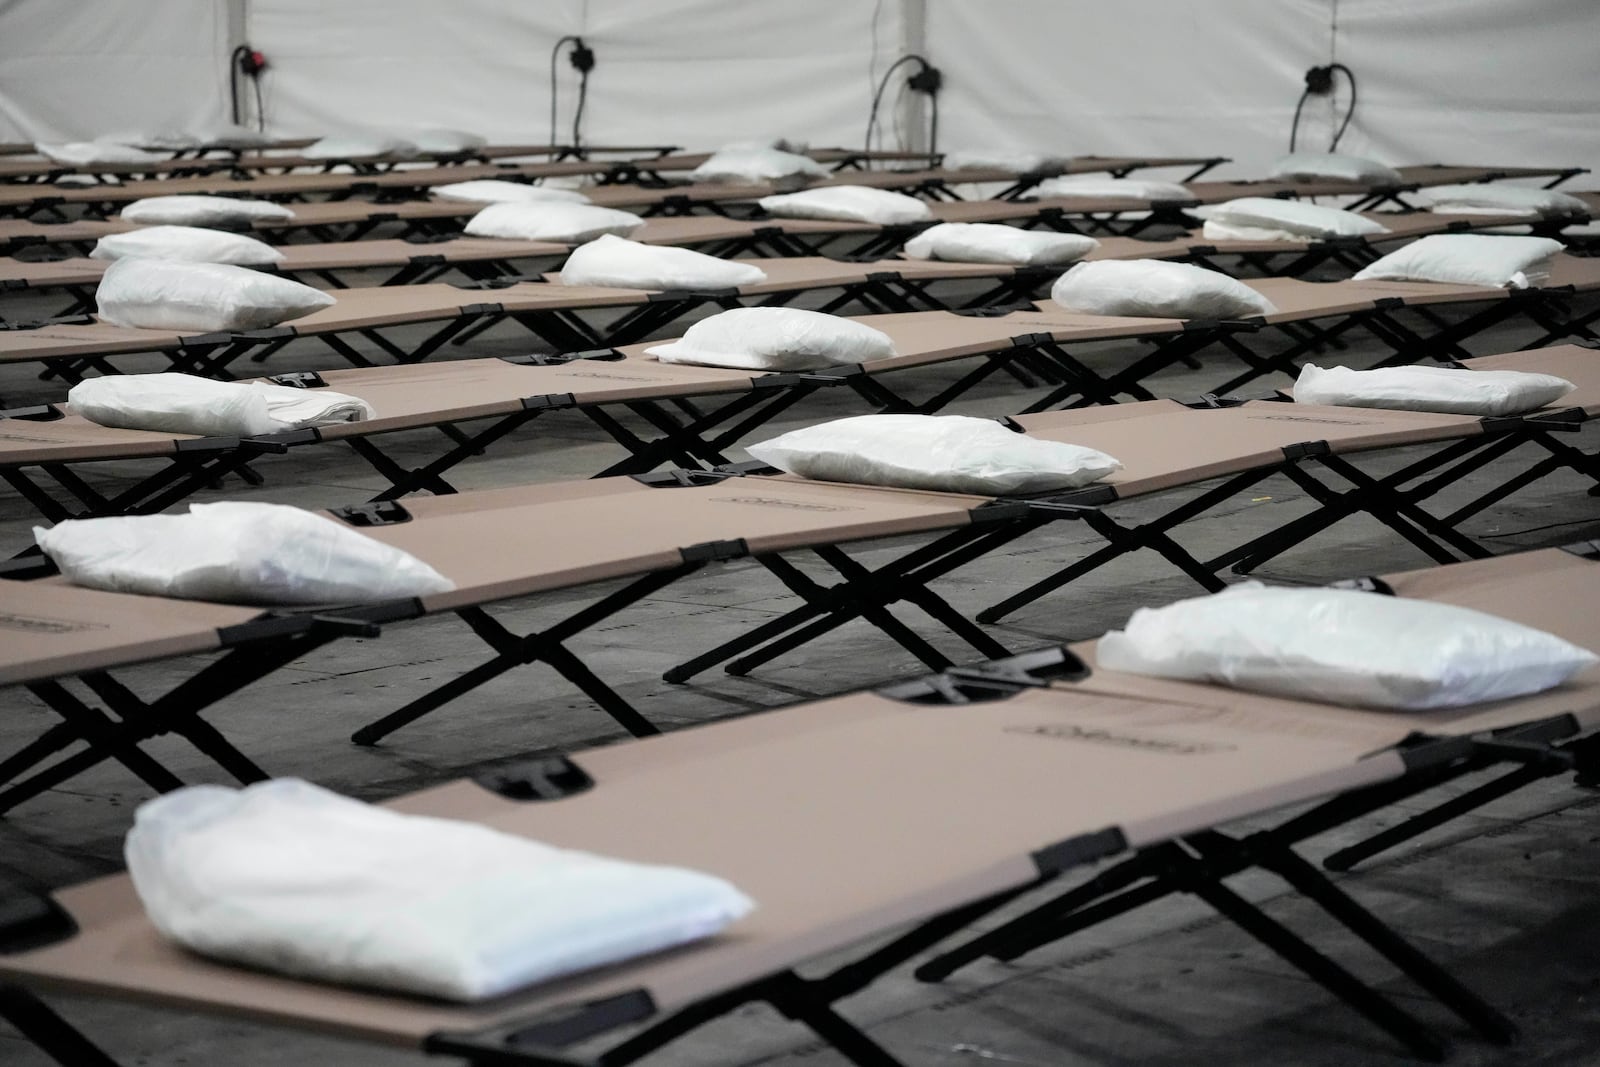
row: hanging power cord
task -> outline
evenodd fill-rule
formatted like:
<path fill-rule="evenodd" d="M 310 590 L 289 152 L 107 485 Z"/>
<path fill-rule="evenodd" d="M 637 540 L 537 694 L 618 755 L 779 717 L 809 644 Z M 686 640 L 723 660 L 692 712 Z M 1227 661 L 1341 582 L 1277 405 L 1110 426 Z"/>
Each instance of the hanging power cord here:
<path fill-rule="evenodd" d="M 906 87 L 911 90 L 926 93 L 930 100 L 930 119 L 928 151 L 933 154 L 937 148 L 938 116 L 938 94 L 942 86 L 942 73 L 920 54 L 908 54 L 896 60 L 886 71 L 878 83 L 872 100 L 866 132 L 864 148 L 869 154 L 873 149 L 874 139 L 878 124 L 878 114 L 884 94 L 896 70 L 905 65 L 914 62 L 920 65 L 920 69 L 906 80 Z"/>
<path fill-rule="evenodd" d="M 264 131 L 265 121 L 260 76 L 268 65 L 266 58 L 262 53 L 242 44 L 234 49 L 230 56 L 229 73 L 231 113 L 233 124 L 243 125 L 243 117 L 240 104 L 238 79 L 242 76 L 250 78 L 254 94 L 257 128 Z"/>
<path fill-rule="evenodd" d="M 565 35 L 557 40 L 550 55 L 550 123 L 549 143 L 556 146 L 557 113 L 557 62 L 562 45 L 572 44 L 568 62 L 580 73 L 577 105 L 574 115 L 570 148 L 576 154 L 581 145 L 581 124 L 585 108 L 589 75 L 595 66 L 595 52 L 586 45 L 581 36 Z"/>
<path fill-rule="evenodd" d="M 1304 105 L 1310 96 L 1330 96 L 1335 92 L 1335 72 L 1343 73 L 1350 89 L 1350 100 L 1343 119 L 1332 138 L 1328 151 L 1335 151 L 1353 117 L 1357 101 L 1356 77 L 1345 64 L 1335 62 L 1326 66 L 1312 67 L 1305 73 L 1305 87 L 1295 107 L 1289 143 L 1289 152 L 1295 152 L 1298 130 Z"/>

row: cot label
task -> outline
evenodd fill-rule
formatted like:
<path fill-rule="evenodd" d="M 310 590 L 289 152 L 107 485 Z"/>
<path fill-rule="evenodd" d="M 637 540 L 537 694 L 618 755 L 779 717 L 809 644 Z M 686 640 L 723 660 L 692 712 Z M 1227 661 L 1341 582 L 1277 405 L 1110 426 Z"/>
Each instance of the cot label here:
<path fill-rule="evenodd" d="M 1249 418 L 1260 421 L 1283 421 L 1313 423 L 1321 423 L 1343 425 L 1374 425 L 1377 420 L 1369 420 L 1321 416 L 1297 415 L 1275 415 L 1254 415 Z"/>
<path fill-rule="evenodd" d="M 1005 732 L 1068 741 L 1077 741 L 1114 746 L 1120 748 L 1176 755 L 1198 755 L 1235 750 L 1235 745 L 1174 739 L 1143 734 L 1125 733 L 1101 727 L 1084 727 L 1071 724 L 1047 723 L 1030 726 L 1005 726 Z"/>
<path fill-rule="evenodd" d="M 726 498 L 725 502 L 817 512 L 838 512 L 862 510 L 856 506 L 838 505 L 760 496 L 740 496 Z"/>
<path fill-rule="evenodd" d="M 74 620 L 68 620 L 3 612 L 0 612 L 0 628 L 34 633 L 61 634 L 108 629 L 105 624 Z"/>
<path fill-rule="evenodd" d="M 573 376 L 577 377 L 621 381 L 635 381 L 648 382 L 658 380 L 654 377 L 647 375 L 633 375 L 592 371 L 583 371 L 576 370 L 568 372 Z"/>

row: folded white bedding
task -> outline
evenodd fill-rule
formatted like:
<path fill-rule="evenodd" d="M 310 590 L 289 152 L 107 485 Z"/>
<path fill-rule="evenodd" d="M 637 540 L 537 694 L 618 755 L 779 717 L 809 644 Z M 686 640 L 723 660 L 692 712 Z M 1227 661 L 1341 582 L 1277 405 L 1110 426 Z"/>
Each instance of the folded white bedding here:
<path fill-rule="evenodd" d="M 238 790 L 211 785 L 184 788 L 141 805 L 124 847 L 128 870 L 151 921 L 164 935 L 201 954 L 299 976 L 465 1001 L 485 999 L 562 975 L 625 960 L 714 935 L 750 911 L 753 903 L 725 880 L 684 868 L 642 864 L 551 846 L 476 823 L 404 814 L 365 804 L 295 779 L 276 779 Z"/>
<path fill-rule="evenodd" d="M 186 374 L 168 372 L 131 375 L 110 375 L 86 379 L 71 388 L 67 401 L 74 413 L 105 426 L 215 437 L 248 437 L 296 429 L 371 419 L 376 414 L 365 400 L 324 388 L 307 389 L 264 382 L 221 382 Z"/>
<path fill-rule="evenodd" d="M 1124 630 L 1107 633 L 1098 644 L 1098 664 L 1108 670 L 1216 683 L 1296 699 L 1387 709 L 1445 708 L 1516 697 L 1549 689 L 1600 661 L 1599 657 L 1554 635 L 1505 619 L 1455 605 L 1350 590 L 1265 588 L 1260 582 L 1245 582 L 1218 593 L 1134 612 Z"/>
<path fill-rule="evenodd" d="M 72 584 L 108 591 L 229 603 L 272 605 L 351 604 L 424 596 L 453 590 L 456 584 L 408 552 L 376 540 L 328 516 L 290 506 L 255 502 L 228 501 L 191 505 L 188 513 L 123 516 L 61 521 L 51 528 L 33 527 L 36 542 Z"/>
<path fill-rule="evenodd" d="M 1554 375 L 1517 371 L 1415 366 L 1357 370 L 1340 367 L 1321 368 L 1312 363 L 1302 367 L 1293 392 L 1296 402 L 1303 403 L 1425 411 L 1497 417 L 1523 413 L 1548 406 L 1576 388 L 1572 382 Z"/>

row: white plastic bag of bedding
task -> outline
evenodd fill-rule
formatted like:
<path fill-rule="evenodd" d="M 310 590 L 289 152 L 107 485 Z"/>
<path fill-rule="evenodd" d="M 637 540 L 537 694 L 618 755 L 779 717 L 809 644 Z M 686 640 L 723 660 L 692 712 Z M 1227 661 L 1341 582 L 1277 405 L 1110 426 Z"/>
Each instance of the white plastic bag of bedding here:
<path fill-rule="evenodd" d="M 574 190 L 553 187 L 545 184 L 532 184 L 495 179 L 479 179 L 433 186 L 429 191 L 433 196 L 445 199 L 486 203 L 515 202 L 563 202 L 581 204 L 589 204 L 589 198 L 582 193 Z"/>
<path fill-rule="evenodd" d="M 805 155 L 762 146 L 735 147 L 718 150 L 690 173 L 691 180 L 702 182 L 750 182 L 775 181 L 800 177 L 826 177 L 830 173 L 827 168 Z"/>
<path fill-rule="evenodd" d="M 201 227 L 246 227 L 258 221 L 286 221 L 294 217 L 294 211 L 287 206 L 265 201 L 201 195 L 168 195 L 140 199 L 124 207 L 119 214 L 122 220 L 143 225 L 183 225 Z"/>
<path fill-rule="evenodd" d="M 955 415 L 880 414 L 851 417 L 795 430 L 747 447 L 750 456 L 792 474 L 819 480 L 984 495 L 1007 495 L 1075 488 L 1090 484 L 1121 468 L 1119 461 L 1095 449 L 1036 438 L 1013 431 L 994 420 Z"/>
<path fill-rule="evenodd" d="M 720 258 L 686 248 L 646 245 L 613 235 L 604 235 L 575 249 L 562 266 L 558 279 L 565 285 L 606 286 L 652 290 L 713 290 L 752 285 L 767 280 L 766 272 L 753 265 Z"/>
<path fill-rule="evenodd" d="M 1279 158 L 1269 171 L 1269 178 L 1274 180 L 1297 181 L 1335 180 L 1374 186 L 1394 186 L 1403 183 L 1403 175 L 1397 170 L 1371 159 L 1339 153 L 1320 153 L 1296 152 Z"/>
<path fill-rule="evenodd" d="M 194 130 L 195 137 L 201 144 L 238 149 L 267 147 L 274 143 L 273 138 L 261 131 L 230 122 L 220 121 L 202 125 Z"/>
<path fill-rule="evenodd" d="M 473 822 L 406 814 L 343 797 L 298 779 L 276 779 L 237 789 L 211 785 L 186 787 L 140 805 L 124 846 L 128 873 L 151 922 L 163 935 L 203 955 L 301 977 L 462 1001 L 491 998 L 528 985 L 711 937 L 752 910 L 752 901 L 721 878 L 689 869 L 636 863 L 548 845 Z"/>
<path fill-rule="evenodd" d="M 188 514 L 124 516 L 63 521 L 51 528 L 33 527 L 36 542 L 72 584 L 109 591 L 231 603 L 286 605 L 357 603 L 431 595 L 455 589 L 454 583 L 411 554 L 367 536 L 330 517 L 295 507 L 257 502 L 192 503 Z"/>
<path fill-rule="evenodd" d="M 906 242 L 902 252 L 909 258 L 962 262 L 995 263 L 1024 266 L 1045 265 L 1063 265 L 1075 262 L 1100 246 L 1098 241 L 1086 235 L 1030 231 L 1007 225 L 987 223 L 943 223 L 928 228 Z"/>
<path fill-rule="evenodd" d="M 1057 177 L 1039 183 L 1029 195 L 1041 198 L 1054 197 L 1109 197 L 1156 201 L 1189 201 L 1195 199 L 1192 191 L 1181 183 L 1145 178 L 1115 178 L 1105 175 L 1082 174 Z"/>
<path fill-rule="evenodd" d="M 101 319 L 117 325 L 155 329 L 211 332 L 268 328 L 335 304 L 335 299 L 327 293 L 294 281 L 247 268 L 222 264 L 177 262 L 135 257 L 116 261 L 108 267 L 95 293 Z"/>
<path fill-rule="evenodd" d="M 1202 209 L 1205 219 L 1204 236 L 1209 239 L 1297 239 L 1371 235 L 1389 232 L 1387 226 L 1352 211 L 1288 199 L 1259 197 L 1244 197 Z"/>
<path fill-rule="evenodd" d="M 157 225 L 99 238 L 90 254 L 91 259 L 116 260 L 134 256 L 188 262 L 221 263 L 242 266 L 264 266 L 280 263 L 285 256 L 277 249 L 251 236 L 200 227 L 172 225 Z"/>
<path fill-rule="evenodd" d="M 1070 310 L 1099 315 L 1193 319 L 1238 319 L 1273 314 L 1278 310 L 1269 300 L 1243 283 L 1219 272 L 1194 265 L 1151 260 L 1100 261 L 1076 263 L 1052 286 L 1051 301 Z"/>
<path fill-rule="evenodd" d="M 1427 281 L 1519 289 L 1540 286 L 1547 281 L 1555 256 L 1565 248 L 1560 241 L 1542 237 L 1472 234 L 1434 234 L 1408 244 L 1380 258 L 1353 275 L 1354 280 L 1394 280 Z"/>
<path fill-rule="evenodd" d="M 821 187 L 764 197 L 758 201 L 761 208 L 774 217 L 860 222 L 881 225 L 899 225 L 927 221 L 933 217 L 927 203 L 915 197 L 891 191 L 862 186 L 842 185 Z"/>
<path fill-rule="evenodd" d="M 176 151 L 191 149 L 199 146 L 202 142 L 194 133 L 168 128 L 151 131 L 132 131 L 126 130 L 100 135 L 94 138 L 94 143 L 105 145 L 118 145 L 151 150 Z"/>
<path fill-rule="evenodd" d="M 882 331 L 848 318 L 797 308 L 760 307 L 730 309 L 693 323 L 681 338 L 645 349 L 646 354 L 665 362 L 768 371 L 795 371 L 868 362 L 896 355 L 892 339 Z"/>
<path fill-rule="evenodd" d="M 953 170 L 982 169 L 999 169 L 1019 174 L 1027 174 L 1062 164 L 1067 157 L 1014 148 L 976 148 L 953 151 L 945 154 L 942 163 L 945 168 Z"/>
<path fill-rule="evenodd" d="M 35 146 L 38 151 L 52 161 L 72 166 L 82 166 L 106 164 L 139 164 L 161 162 L 170 158 L 168 153 L 148 151 L 128 145 L 93 142 L 67 142 L 63 143 L 40 143 Z"/>
<path fill-rule="evenodd" d="M 417 146 L 409 140 L 394 135 L 377 132 L 329 135 L 317 140 L 303 150 L 303 155 L 309 159 L 340 161 L 380 157 L 409 158 L 417 155 Z"/>
<path fill-rule="evenodd" d="M 1293 393 L 1297 403 L 1438 412 L 1492 417 L 1519 414 L 1548 406 L 1576 388 L 1572 382 L 1556 376 L 1533 372 L 1416 366 L 1356 370 L 1342 367 L 1321 368 L 1309 363 L 1301 368 Z"/>
<path fill-rule="evenodd" d="M 406 138 L 414 147 L 417 152 L 435 155 L 453 155 L 472 151 L 485 146 L 488 139 L 478 134 L 447 128 L 430 127 L 408 132 Z"/>
<path fill-rule="evenodd" d="M 105 426 L 215 437 L 248 437 L 310 427 L 369 420 L 376 414 L 365 400 L 325 388 L 305 389 L 265 382 L 221 382 L 181 373 L 164 372 L 147 374 L 109 375 L 86 379 L 71 388 L 66 399 L 73 413 Z"/>
<path fill-rule="evenodd" d="M 1535 217 L 1585 216 L 1591 213 L 1588 205 L 1579 198 L 1554 190 L 1486 182 L 1422 188 L 1413 194 L 1435 212 L 1475 214 L 1513 214 Z"/>
<path fill-rule="evenodd" d="M 809 150 L 809 143 L 800 140 L 778 136 L 773 137 L 741 140 L 723 143 L 714 150 L 718 153 L 729 153 L 759 151 L 769 149 L 791 154 L 806 155 Z"/>
<path fill-rule="evenodd" d="M 1549 633 L 1464 607 L 1353 590 L 1269 588 L 1249 581 L 1219 593 L 1135 612 L 1124 630 L 1110 632 L 1099 642 L 1097 658 L 1101 668 L 1153 676 L 1220 683 L 1242 689 L 1317 702 L 1399 710 L 1446 708 L 1517 697 L 1550 689 L 1600 661 L 1600 657 Z"/>
<path fill-rule="evenodd" d="M 571 203 L 549 200 L 493 203 L 476 214 L 464 227 L 464 233 L 470 236 L 523 240 L 581 243 L 606 234 L 625 236 L 645 225 L 644 219 L 629 212 L 582 203 Z"/>

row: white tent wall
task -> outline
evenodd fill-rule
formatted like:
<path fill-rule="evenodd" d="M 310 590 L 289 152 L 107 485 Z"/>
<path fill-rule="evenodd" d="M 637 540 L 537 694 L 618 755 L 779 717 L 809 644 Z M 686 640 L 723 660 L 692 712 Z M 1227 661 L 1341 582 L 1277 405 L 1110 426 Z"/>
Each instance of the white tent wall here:
<path fill-rule="evenodd" d="M 246 23 L 247 41 L 269 59 L 262 90 L 271 132 L 283 136 L 311 136 L 358 129 L 438 126 L 469 130 L 500 143 L 543 142 L 548 135 L 548 51 L 561 35 L 581 32 L 582 0 L 453 0 L 447 4 L 432 0 L 249 0 Z"/>
<path fill-rule="evenodd" d="M 962 0 L 928 0 L 926 33 L 930 57 L 944 72 L 940 144 L 949 149 L 1015 145 L 1071 154 L 1227 155 L 1239 160 L 1252 173 L 1282 149 L 1304 69 L 1329 61 L 1328 9 L 1324 0 L 1230 0 L 1198 4 L 1189 0 L 1121 0 L 1111 3 L 1016 0 L 1002 4 Z"/>
<path fill-rule="evenodd" d="M 84 140 L 107 134 L 192 129 L 224 121 L 228 107 L 226 59 L 229 52 L 231 3 L 211 0 L 0 0 L 0 142 Z"/>
<path fill-rule="evenodd" d="M 833 144 L 860 142 L 869 96 L 875 37 L 879 71 L 900 52 L 900 3 L 873 5 L 851 0 L 809 0 L 805 4 L 732 3 L 727 0 L 459 0 L 445 5 L 434 0 L 250 0 L 248 40 L 272 63 L 264 89 L 272 131 L 297 136 L 356 126 L 407 127 L 435 125 L 472 130 L 500 143 L 541 143 L 550 137 L 549 76 L 551 46 L 564 34 L 582 35 L 597 54 L 583 123 L 587 141 L 597 144 L 679 144 L 700 148 L 747 137 L 786 136 Z M 557 141 L 569 140 L 578 80 L 563 51 L 557 65 L 560 105 Z"/>
<path fill-rule="evenodd" d="M 1307 68 L 1337 60 L 1355 70 L 1359 107 L 1339 149 L 1392 162 L 1529 163 L 1600 167 L 1600 4 L 1593 0 L 1331 0 L 1121 0 L 1116 4 L 1030 0 L 997 4 L 968 0 L 927 0 L 927 47 L 945 75 L 940 144 L 948 148 L 1018 144 L 1075 152 L 1228 155 L 1236 162 L 1217 174 L 1257 175 L 1287 149 L 1293 112 Z M 1336 101 L 1311 97 L 1300 128 L 1299 148 L 1323 151 L 1330 140 L 1333 111 L 1342 112 L 1349 90 L 1340 76 Z M 1596 186 L 1594 175 L 1584 175 L 1571 187 Z"/>
<path fill-rule="evenodd" d="M 1337 4 L 1337 59 L 1357 71 L 1361 96 L 1352 130 L 1360 131 L 1359 145 L 1377 157 L 1396 162 L 1525 163 L 1547 165 L 1577 165 L 1600 171 L 1600 1 L 1586 0 L 1343 0 Z M 1600 188 L 1600 179 L 1593 173 L 1573 179 L 1570 188 Z"/>
<path fill-rule="evenodd" d="M 700 149 L 736 139 L 783 135 L 819 144 L 860 145 L 874 80 L 908 49 L 923 51 L 944 71 L 939 146 L 948 149 L 1017 145 L 1072 152 L 1228 155 L 1237 161 L 1221 173 L 1257 174 L 1285 148 L 1305 69 L 1335 60 L 1351 66 L 1359 81 L 1359 107 L 1340 148 L 1394 162 L 1541 163 L 1600 167 L 1600 2 L 1589 0 L 1126 0 L 1111 4 L 1084 0 L 811 0 L 798 4 L 720 0 L 10 0 L 0 0 L 0 141 L 81 139 L 111 132 L 197 127 L 225 117 L 230 46 L 246 40 L 270 60 L 264 83 L 269 131 L 291 137 L 359 127 L 449 126 L 472 130 L 500 142 L 541 142 L 549 138 L 549 52 L 562 34 L 581 34 L 598 55 L 583 128 L 590 143 L 674 143 Z M 1347 91 L 1341 81 L 1337 101 L 1311 98 L 1301 130 L 1302 146 L 1323 148 Z M 569 138 L 578 77 L 562 56 L 557 141 Z M 885 100 L 886 143 L 893 143 L 894 91 Z M 1573 187 L 1600 186 L 1590 174 Z"/>

